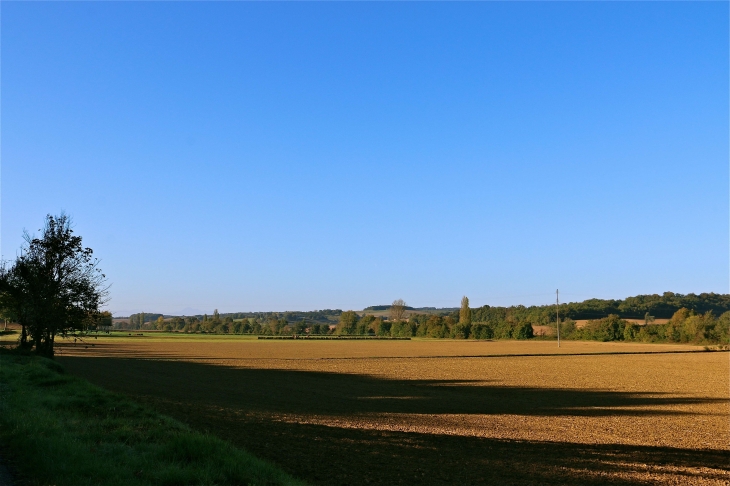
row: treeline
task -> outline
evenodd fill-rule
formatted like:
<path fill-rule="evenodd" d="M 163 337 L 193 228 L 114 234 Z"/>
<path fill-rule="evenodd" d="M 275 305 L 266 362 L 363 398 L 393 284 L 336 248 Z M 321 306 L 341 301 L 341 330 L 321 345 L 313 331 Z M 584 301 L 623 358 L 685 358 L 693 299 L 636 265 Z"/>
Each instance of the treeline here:
<path fill-rule="evenodd" d="M 271 319 L 283 319 L 288 322 L 301 321 L 310 321 L 322 323 L 334 323 L 342 313 L 342 309 L 322 309 L 324 310 L 303 311 L 266 312 L 230 313 L 220 314 L 221 319 L 229 317 L 234 320 L 243 319 L 257 319 L 261 321 L 267 321 Z M 203 319 L 208 316 L 196 316 Z"/>
<path fill-rule="evenodd" d="M 568 339 L 607 341 L 620 341 L 654 343 L 664 342 L 673 343 L 716 344 L 726 345 L 730 343 L 730 311 L 725 312 L 717 318 L 711 310 L 701 315 L 690 309 L 682 308 L 675 312 L 667 323 L 661 324 L 638 325 L 634 322 L 628 321 L 614 314 L 601 319 L 591 320 L 582 328 L 577 328 L 574 320 L 568 319 L 561 324 L 561 337 Z"/>
<path fill-rule="evenodd" d="M 173 330 L 182 330 L 180 323 L 208 322 L 212 321 L 241 322 L 248 320 L 253 325 L 254 320 L 263 323 L 272 320 L 284 320 L 288 322 L 307 321 L 323 324 L 328 323 L 335 324 L 343 310 L 337 309 L 325 309 L 305 312 L 301 311 L 271 312 L 227 313 L 221 314 L 216 310 L 212 317 L 206 314 L 186 317 L 172 316 L 167 316 L 157 313 L 138 313 L 130 315 L 127 322 L 118 322 L 115 328 L 127 330 L 157 330 L 159 318 L 166 322 L 171 321 Z"/>
<path fill-rule="evenodd" d="M 130 317 L 129 321 L 116 323 L 115 328 L 122 330 L 148 330 L 193 333 L 240 334 L 267 335 L 287 335 L 308 333 L 325 335 L 334 332 L 334 325 L 304 320 L 296 320 L 292 323 L 285 317 L 278 317 L 288 313 L 260 313 L 268 318 L 248 317 L 234 319 L 231 314 L 221 315 L 216 310 L 212 316 L 170 317 L 166 318 L 160 314 L 136 314 Z M 150 316 L 158 316 L 154 321 L 146 318 Z"/>
<path fill-rule="evenodd" d="M 377 305 L 375 306 L 370 306 L 365 308 L 364 311 L 387 311 L 391 309 L 393 305 Z M 406 310 L 414 310 L 414 308 L 406 305 L 402 307 Z"/>
<path fill-rule="evenodd" d="M 351 335 L 393 337 L 419 337 L 465 339 L 533 339 L 533 326 L 545 325 L 555 329 L 556 306 L 530 306 L 495 307 L 487 306 L 471 309 L 465 296 L 459 310 L 443 315 L 411 312 L 407 317 L 386 319 L 370 314 L 360 315 L 354 311 L 329 310 L 309 312 L 219 314 L 216 310 L 212 316 L 173 317 L 167 318 L 159 314 L 133 315 L 127 323 L 118 323 L 117 328 L 128 329 L 215 333 L 269 335 Z M 668 292 L 662 295 L 648 295 L 632 297 L 622 300 L 605 300 L 593 299 L 579 303 L 561 304 L 561 338 L 614 341 L 710 343 L 727 344 L 730 318 L 730 296 L 722 294 L 676 294 Z M 672 309 L 667 324 L 654 324 L 655 317 L 662 318 Z M 592 316 L 584 327 L 577 326 L 576 320 L 582 319 Z M 646 325 L 638 325 L 625 319 L 643 318 Z M 327 321 L 319 322 L 313 318 L 323 318 Z M 149 316 L 157 316 L 153 321 Z"/>
<path fill-rule="evenodd" d="M 145 323 L 152 322 L 156 321 L 158 318 L 162 317 L 164 318 L 163 314 L 146 313 L 130 314 L 128 323 L 123 326 L 119 326 L 120 328 L 129 329 L 141 329 Z"/>
<path fill-rule="evenodd" d="M 711 311 L 716 317 L 730 310 L 730 294 L 703 293 L 699 294 L 680 294 L 666 291 L 663 295 L 640 295 L 620 300 L 591 299 L 581 302 L 561 304 L 558 309 L 561 319 L 569 318 L 575 320 L 599 319 L 612 315 L 625 319 L 639 319 L 652 318 L 669 319 L 679 310 L 683 308 L 698 314 L 704 314 Z M 550 325 L 556 322 L 556 305 L 530 306 L 492 307 L 487 305 L 473 310 L 473 321 L 478 322 L 529 322 L 536 325 Z"/>
<path fill-rule="evenodd" d="M 343 312 L 334 332 L 341 335 L 366 335 L 400 337 L 418 337 L 468 339 L 528 339 L 533 337 L 533 329 L 531 323 L 504 322 L 496 323 L 472 322 L 463 309 L 454 316 L 450 315 L 446 316 L 427 314 L 411 314 L 407 320 L 397 321 L 386 321 L 372 315 L 359 316 L 353 311 Z"/>

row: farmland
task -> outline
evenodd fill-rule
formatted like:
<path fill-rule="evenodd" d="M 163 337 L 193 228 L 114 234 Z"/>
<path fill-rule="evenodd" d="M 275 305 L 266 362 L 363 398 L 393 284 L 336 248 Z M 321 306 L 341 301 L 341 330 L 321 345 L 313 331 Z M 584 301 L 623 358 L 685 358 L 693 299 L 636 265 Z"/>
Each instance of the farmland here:
<path fill-rule="evenodd" d="M 560 349 L 551 341 L 355 341 L 317 342 L 168 337 L 158 336 L 99 338 L 80 345 L 60 346 L 57 360 L 70 371 L 115 391 L 126 393 L 200 430 L 209 431 L 281 466 L 285 471 L 313 484 L 497 484 L 634 484 L 638 483 L 687 484 L 726 484 L 730 479 L 728 384 L 729 364 L 727 352 L 702 352 L 702 347 L 619 343 L 565 342 Z"/>

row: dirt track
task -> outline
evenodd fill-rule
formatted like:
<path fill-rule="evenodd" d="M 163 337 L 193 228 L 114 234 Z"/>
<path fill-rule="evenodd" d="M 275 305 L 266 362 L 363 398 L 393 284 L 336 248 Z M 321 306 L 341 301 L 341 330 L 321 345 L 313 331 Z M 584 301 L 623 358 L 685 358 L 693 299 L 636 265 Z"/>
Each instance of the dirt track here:
<path fill-rule="evenodd" d="M 697 349 L 690 347 L 585 343 L 565 343 L 557 356 L 552 342 L 318 342 L 184 341 L 98 340 L 93 347 L 63 348 L 59 360 L 70 370 L 106 387 L 132 395 L 200 429 L 208 430 L 284 467 L 289 472 L 315 484 L 641 484 L 726 484 L 730 483 L 728 353 L 676 353 Z M 590 355 L 584 353 L 658 352 L 653 354 L 612 354 Z"/>

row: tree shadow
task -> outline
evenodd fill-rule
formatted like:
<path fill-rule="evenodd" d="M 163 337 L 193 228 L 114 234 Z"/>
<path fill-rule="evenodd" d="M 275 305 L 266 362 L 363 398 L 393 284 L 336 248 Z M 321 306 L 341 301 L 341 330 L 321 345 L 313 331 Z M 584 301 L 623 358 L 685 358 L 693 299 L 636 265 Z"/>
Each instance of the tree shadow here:
<path fill-rule="evenodd" d="M 500 386 L 481 380 L 393 380 L 359 375 L 303 371 L 236 368 L 188 362 L 92 357 L 63 357 L 58 360 L 70 371 L 102 386 L 134 396 L 200 430 L 210 431 L 278 464 L 292 474 L 315 484 L 638 484 L 648 468 L 673 468 L 673 474 L 692 478 L 691 468 L 715 468 L 702 473 L 704 479 L 728 480 L 729 451 L 619 445 L 590 445 L 573 443 L 506 440 L 438 434 L 372 430 L 280 421 L 275 414 L 316 415 L 334 418 L 384 414 L 508 414 L 541 417 L 566 416 L 636 416 L 677 414 L 665 406 L 723 402 L 719 399 L 667 396 L 660 394 Z"/>
<path fill-rule="evenodd" d="M 400 380 L 350 374 L 289 370 L 238 368 L 180 361 L 161 361 L 94 357 L 90 358 L 64 357 L 59 360 L 74 371 L 104 385 L 111 377 L 115 386 L 131 394 L 157 396 L 176 401 L 198 401 L 244 407 L 249 411 L 285 413 L 315 413 L 333 416 L 387 413 L 414 414 L 508 414 L 538 416 L 593 416 L 682 414 L 666 406 L 724 402 L 716 398 L 680 397 L 657 393 L 634 393 L 610 391 L 540 387 L 520 387 L 493 385 L 484 380 Z"/>

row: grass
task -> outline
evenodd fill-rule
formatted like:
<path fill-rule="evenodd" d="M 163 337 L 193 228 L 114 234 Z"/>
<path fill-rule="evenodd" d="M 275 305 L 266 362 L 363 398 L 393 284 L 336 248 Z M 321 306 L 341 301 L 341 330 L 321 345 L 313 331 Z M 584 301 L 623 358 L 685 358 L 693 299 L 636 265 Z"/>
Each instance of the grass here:
<path fill-rule="evenodd" d="M 0 350 L 0 439 L 12 465 L 29 484 L 52 484 L 57 486 L 106 485 L 262 485 L 303 484 L 275 467 L 220 439 L 194 431 L 173 419 L 147 409 L 123 396 L 107 391 L 66 373 L 61 365 L 50 360 Z"/>

